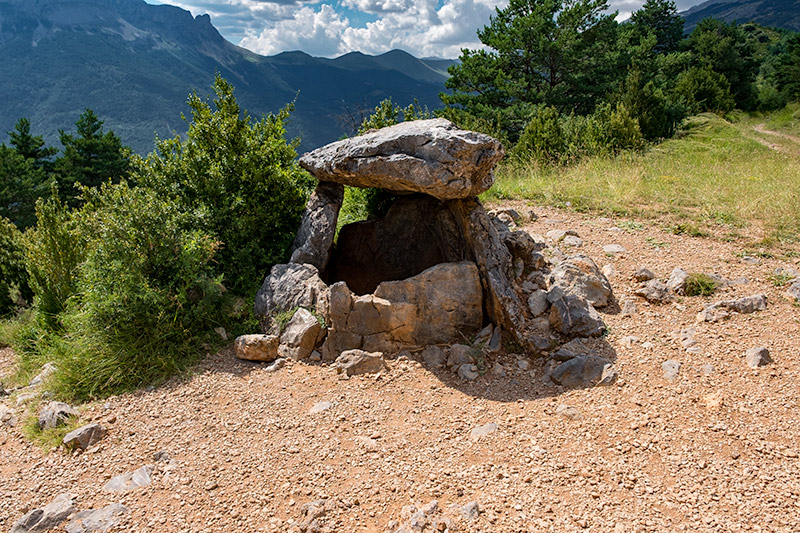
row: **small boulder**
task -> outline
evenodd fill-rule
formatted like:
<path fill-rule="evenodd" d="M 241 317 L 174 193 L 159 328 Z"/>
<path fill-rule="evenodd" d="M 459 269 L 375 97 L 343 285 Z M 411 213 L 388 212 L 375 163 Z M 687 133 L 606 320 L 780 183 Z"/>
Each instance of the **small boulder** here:
<path fill-rule="evenodd" d="M 53 362 L 48 362 L 41 367 L 40 373 L 31 380 L 29 384 L 31 386 L 37 386 L 42 383 L 50 376 L 56 371 L 56 367 Z"/>
<path fill-rule="evenodd" d="M 792 302 L 796 303 L 800 303 L 800 279 L 795 279 L 786 291 L 786 294 Z"/>
<path fill-rule="evenodd" d="M 65 447 L 72 449 L 79 448 L 85 450 L 100 441 L 105 434 L 104 428 L 95 422 L 91 424 L 85 425 L 70 432 L 65 435 L 62 442 Z"/>
<path fill-rule="evenodd" d="M 15 427 L 17 423 L 17 418 L 15 414 L 14 410 L 3 404 L 0 404 L 0 425 L 10 427 Z"/>
<path fill-rule="evenodd" d="M 773 362 L 770 356 L 769 350 L 765 347 L 756 347 L 747 350 L 745 354 L 746 362 L 749 367 L 754 369 L 765 366 Z"/>
<path fill-rule="evenodd" d="M 67 493 L 59 495 L 50 503 L 43 508 L 32 509 L 12 525 L 10 533 L 24 533 L 49 530 L 55 528 L 77 510 L 73 501 L 74 496 L 70 494 Z"/>
<path fill-rule="evenodd" d="M 677 294 L 681 295 L 685 293 L 686 285 L 689 274 L 684 270 L 678 267 L 676 267 L 670 275 L 666 285 Z"/>
<path fill-rule="evenodd" d="M 71 417 L 78 418 L 79 412 L 75 409 L 64 402 L 50 401 L 40 412 L 38 418 L 38 425 L 41 430 L 52 429 L 62 425 L 66 424 Z"/>
<path fill-rule="evenodd" d="M 235 354 L 237 358 L 245 360 L 263 362 L 270 362 L 278 358 L 278 351 L 280 340 L 276 335 L 256 334 L 238 336 L 234 344 Z"/>
<path fill-rule="evenodd" d="M 129 509 L 121 503 L 113 503 L 99 509 L 92 509 L 78 512 L 66 526 L 67 533 L 83 533 L 106 532 L 119 524 L 121 515 L 129 512 Z"/>
<path fill-rule="evenodd" d="M 278 350 L 279 356 L 290 358 L 296 360 L 300 360 L 308 358 L 316 347 L 322 328 L 321 324 L 313 314 L 304 308 L 299 308 L 290 320 L 280 338 L 280 344 Z"/>
<path fill-rule="evenodd" d="M 551 287 L 560 287 L 566 294 L 576 296 L 585 300 L 595 307 L 603 307 L 607 305 L 612 294 L 612 288 L 607 278 L 602 273 L 592 259 L 584 255 L 576 255 L 568 258 L 558 264 L 551 273 L 550 282 Z"/>
<path fill-rule="evenodd" d="M 471 354 L 473 350 L 473 348 L 469 346 L 461 344 L 455 344 L 450 347 L 447 359 L 447 365 L 451 370 L 456 371 L 456 369 L 465 364 L 470 364 L 474 362 Z"/>
<path fill-rule="evenodd" d="M 348 376 L 379 372 L 385 369 L 386 365 L 383 359 L 383 354 L 379 352 L 366 352 L 362 350 L 355 349 L 342 352 L 335 361 L 334 365 L 338 373 L 344 373 Z"/>
<path fill-rule="evenodd" d="M 641 266 L 634 272 L 633 276 L 634 280 L 638 282 L 645 282 L 651 280 L 655 278 L 655 274 L 646 267 Z"/>
<path fill-rule="evenodd" d="M 537 290 L 533 291 L 528 298 L 528 306 L 532 316 L 537 317 L 544 314 L 546 312 L 550 305 L 547 299 L 547 292 L 538 288 Z"/>
<path fill-rule="evenodd" d="M 664 283 L 656 279 L 650 279 L 634 291 L 636 295 L 644 298 L 648 301 L 652 303 L 662 304 L 671 302 L 676 298 L 670 288 Z"/>
<path fill-rule="evenodd" d="M 151 464 L 147 464 L 132 472 L 125 473 L 117 476 L 111 479 L 103 486 L 103 490 L 107 492 L 125 492 L 150 485 L 152 481 L 151 476 L 155 467 Z"/>
<path fill-rule="evenodd" d="M 604 370 L 611 362 L 604 358 L 592 355 L 586 355 L 572 358 L 560 364 L 550 372 L 550 379 L 554 382 L 568 388 L 573 388 L 593 386 L 601 380 Z"/>
<path fill-rule="evenodd" d="M 674 381 L 678 376 L 681 367 L 681 363 L 675 360 L 666 360 L 662 365 L 663 374 L 664 378 L 670 381 Z"/>
<path fill-rule="evenodd" d="M 473 381 L 479 377 L 478 369 L 476 365 L 467 363 L 468 364 L 462 364 L 458 369 L 458 375 L 462 380 L 469 381 Z"/>
<path fill-rule="evenodd" d="M 445 365 L 445 356 L 443 350 L 437 346 L 427 346 L 420 354 L 427 367 L 437 369 Z"/>
<path fill-rule="evenodd" d="M 621 245 L 617 244 L 610 244 L 603 246 L 604 253 L 609 254 L 624 254 L 628 250 Z"/>
<path fill-rule="evenodd" d="M 548 300 L 551 304 L 550 317 L 550 322 L 554 329 L 565 335 L 587 337 L 594 337 L 601 336 L 605 330 L 605 324 L 595 309 L 586 301 L 573 295 L 564 293 L 559 287 L 554 287 L 548 294 Z"/>

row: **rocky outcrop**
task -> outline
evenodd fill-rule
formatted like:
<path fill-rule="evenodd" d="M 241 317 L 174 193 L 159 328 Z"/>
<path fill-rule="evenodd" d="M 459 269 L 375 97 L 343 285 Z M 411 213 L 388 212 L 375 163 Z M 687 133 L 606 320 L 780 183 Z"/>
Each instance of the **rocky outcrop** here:
<path fill-rule="evenodd" d="M 344 282 L 335 283 L 330 289 L 330 328 L 322 349 L 323 360 L 334 360 L 342 350 L 352 348 L 381 352 L 396 352 L 403 348 L 455 342 L 463 335 L 478 331 L 482 324 L 481 288 L 477 267 L 471 262 L 439 264 L 410 279 L 380 283 L 374 294 L 359 296 L 353 294 Z"/>
<path fill-rule="evenodd" d="M 494 182 L 493 169 L 505 152 L 498 141 L 484 134 L 462 130 L 446 119 L 436 119 L 405 122 L 373 132 L 329 144 L 304 155 L 299 159 L 300 165 L 321 181 L 334 182 L 357 187 L 376 187 L 397 192 L 421 192 L 442 200 L 474 197 L 489 189 Z"/>
<path fill-rule="evenodd" d="M 333 246 L 339 211 L 343 202 L 344 190 L 342 185 L 333 183 L 321 182 L 309 199 L 297 234 L 292 247 L 291 263 L 304 264 L 311 264 L 320 272 L 324 272 L 327 268 Z"/>
<path fill-rule="evenodd" d="M 275 332 L 272 320 L 276 314 L 302 307 L 315 310 L 324 315 L 327 313 L 328 287 L 319 276 L 317 268 L 310 264 L 300 264 L 290 263 L 275 265 L 263 283 L 255 298 L 254 311 L 265 332 Z"/>

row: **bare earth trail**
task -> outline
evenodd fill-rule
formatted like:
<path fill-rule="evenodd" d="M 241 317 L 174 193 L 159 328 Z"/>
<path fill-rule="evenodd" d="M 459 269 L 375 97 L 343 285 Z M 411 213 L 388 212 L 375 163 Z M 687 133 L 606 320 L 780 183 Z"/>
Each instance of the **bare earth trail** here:
<path fill-rule="evenodd" d="M 800 311 L 769 278 L 776 268 L 800 268 L 797 257 L 762 258 L 757 265 L 742 261 L 742 244 L 673 235 L 652 224 L 644 227 L 550 208 L 536 208 L 539 219 L 524 228 L 541 236 L 551 229 L 575 229 L 585 244 L 577 250 L 615 268 L 611 281 L 617 300 L 635 299 L 638 312 L 632 316 L 604 313 L 620 379 L 613 386 L 568 390 L 543 383 L 541 360 L 502 354 L 506 377 L 490 373 L 466 383 L 447 370 L 432 370 L 413 360 L 390 359 L 387 373 L 341 380 L 330 367 L 295 362 L 271 374 L 260 365 L 234 360 L 230 348 L 211 355 L 188 376 L 152 390 L 119 396 L 84 407 L 83 420 L 96 420 L 110 431 L 97 447 L 73 456 L 59 450 L 45 454 L 20 436 L 18 428 L 0 427 L 0 530 L 5 531 L 26 511 L 49 503 L 57 494 L 71 491 L 80 510 L 122 501 L 130 510 L 113 531 L 332 531 L 397 531 L 405 506 L 438 500 L 438 513 L 450 521 L 450 531 L 489 532 L 800 531 Z M 750 280 L 709 297 L 685 297 L 673 304 L 651 305 L 633 295 L 632 273 L 643 265 L 665 280 L 674 267 Z M 747 315 L 735 315 L 719 323 L 697 323 L 694 316 L 708 302 L 766 293 L 767 310 Z M 166 451 L 175 460 L 169 469 L 158 463 L 151 485 L 119 495 L 100 490 L 106 479 L 153 462 L 158 451 Z M 745 364 L 744 350 L 758 346 L 769 347 L 774 363 L 754 371 Z M 687 353 L 674 332 L 693 326 L 700 354 Z M 676 380 L 665 379 L 661 364 L 670 359 L 682 363 Z M 606 244 L 621 244 L 628 252 L 609 256 L 601 250 Z M 0 350 L 0 372 L 7 372 L 13 353 Z M 480 437 L 470 432 L 490 422 L 497 428 Z M 466 518 L 463 507 L 477 501 L 478 517 Z M 308 410 L 323 400 L 333 405 L 313 415 Z M 326 499 L 313 510 L 305 504 Z M 304 527 L 316 516 L 316 529 Z"/>
<path fill-rule="evenodd" d="M 752 127 L 755 132 L 774 138 L 780 139 L 779 144 L 774 143 L 760 136 L 751 137 L 763 145 L 780 152 L 792 155 L 796 155 L 800 154 L 800 137 L 777 131 L 766 129 L 766 124 L 762 123 Z"/>

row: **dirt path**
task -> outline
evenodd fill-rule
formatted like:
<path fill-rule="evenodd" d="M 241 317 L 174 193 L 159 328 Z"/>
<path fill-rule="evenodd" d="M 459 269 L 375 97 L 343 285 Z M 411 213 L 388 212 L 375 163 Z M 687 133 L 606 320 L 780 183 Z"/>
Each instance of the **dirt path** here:
<path fill-rule="evenodd" d="M 658 227 L 541 208 L 539 220 L 524 228 L 540 236 L 552 229 L 574 229 L 585 243 L 577 250 L 614 267 L 611 280 L 617 300 L 634 299 L 639 312 L 631 316 L 603 311 L 620 378 L 614 386 L 567 390 L 542 382 L 542 360 L 506 353 L 499 357 L 507 376 L 489 373 L 472 382 L 461 381 L 450 371 L 429 369 L 415 360 L 391 359 L 386 374 L 341 380 L 330 367 L 297 362 L 271 374 L 262 366 L 235 360 L 229 348 L 209 357 L 189 376 L 153 390 L 118 396 L 84 407 L 83 419 L 101 422 L 110 432 L 98 446 L 85 453 L 70 455 L 59 450 L 45 454 L 22 438 L 17 428 L 0 427 L 0 530 L 7 531 L 27 510 L 44 505 L 68 490 L 81 510 L 120 501 L 130 509 L 113 531 L 249 532 L 256 531 L 393 532 L 410 517 L 408 506 L 439 502 L 435 516 L 452 531 L 491 532 L 800 531 L 800 313 L 770 278 L 776 268 L 800 268 L 800 259 L 780 255 L 744 261 L 742 244 L 673 235 Z M 749 280 L 711 297 L 685 297 L 673 304 L 654 306 L 634 297 L 632 273 L 643 265 L 665 280 L 674 267 Z M 696 323 L 695 314 L 708 302 L 766 293 L 768 309 L 749 315 L 736 315 L 719 323 Z M 122 494 L 101 491 L 108 478 L 154 463 L 154 454 L 164 450 L 172 457 L 171 467 L 158 462 L 151 485 Z M 745 365 L 744 350 L 758 346 L 769 347 L 774 363 L 757 371 Z M 678 330 L 694 327 L 699 353 L 688 353 L 678 340 Z M 665 379 L 662 364 L 670 359 L 681 365 L 676 380 Z M 601 250 L 606 244 L 621 244 L 628 252 L 609 256 Z M 318 402 L 331 402 L 329 409 L 309 413 Z M 13 355 L 6 349 L 0 355 L 5 364 Z M 14 396 L 0 399 L 14 408 Z M 471 433 L 484 425 L 484 437 Z"/>
<path fill-rule="evenodd" d="M 765 146 L 777 151 L 793 155 L 800 154 L 800 137 L 795 136 L 781 132 L 766 129 L 766 124 L 762 123 L 753 127 L 753 130 L 762 134 L 778 138 L 784 141 L 788 141 L 788 144 L 784 143 L 775 144 L 759 136 L 751 137 L 755 140 Z"/>

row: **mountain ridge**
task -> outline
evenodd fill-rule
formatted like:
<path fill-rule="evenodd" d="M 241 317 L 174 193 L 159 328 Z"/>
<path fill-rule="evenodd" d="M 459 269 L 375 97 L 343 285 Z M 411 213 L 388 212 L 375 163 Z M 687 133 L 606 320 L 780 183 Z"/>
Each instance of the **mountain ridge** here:
<path fill-rule="evenodd" d="M 684 17 L 685 23 L 684 30 L 689 33 L 701 20 L 711 17 L 729 23 L 736 22 L 740 24 L 751 22 L 770 27 L 795 31 L 800 31 L 800 0 L 709 0 L 680 13 Z"/>
<path fill-rule="evenodd" d="M 139 153 L 151 151 L 155 134 L 164 137 L 187 131 L 179 115 L 188 111 L 184 101 L 192 91 L 207 96 L 217 70 L 235 86 L 240 104 L 254 116 L 276 111 L 291 101 L 296 105 L 288 126 L 289 136 L 301 136 L 301 149 L 311 149 L 353 132 L 357 121 L 388 96 L 401 105 L 417 99 L 422 105 L 439 106 L 438 93 L 444 90 L 448 60 L 420 60 L 399 49 L 376 56 L 346 54 L 334 59 L 316 58 L 302 52 L 286 52 L 272 56 L 261 56 L 224 40 L 207 15 L 192 16 L 188 11 L 170 5 L 150 5 L 141 0 L 0 0 L 0 57 L 4 57 L 6 75 L 0 83 L 0 96 L 6 104 L 0 111 L 0 131 L 10 131 L 19 117 L 30 117 L 34 132 L 43 135 L 50 144 L 58 145 L 58 129 L 70 130 L 84 108 L 93 108 L 104 122 Z"/>

